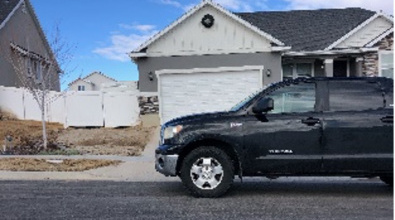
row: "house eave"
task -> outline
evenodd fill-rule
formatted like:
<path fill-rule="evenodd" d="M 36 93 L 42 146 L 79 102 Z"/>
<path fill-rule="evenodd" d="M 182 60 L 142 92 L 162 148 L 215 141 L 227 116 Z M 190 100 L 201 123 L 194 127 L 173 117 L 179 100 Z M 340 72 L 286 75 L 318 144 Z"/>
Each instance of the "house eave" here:
<path fill-rule="evenodd" d="M 147 53 L 139 52 L 131 52 L 130 54 L 129 52 L 129 57 L 133 59 L 138 58 L 146 57 L 148 56 Z"/>
<path fill-rule="evenodd" d="M 272 46 L 272 48 L 271 46 L 272 52 L 282 52 L 289 51 L 293 48 L 290 46 Z"/>
<path fill-rule="evenodd" d="M 333 55 L 352 54 L 361 54 L 369 52 L 376 52 L 380 49 L 377 47 L 366 47 L 362 48 L 349 48 L 333 50 L 326 50 L 306 51 L 292 51 L 286 52 L 285 51 L 284 56 L 290 56 L 294 57 L 303 56 L 328 56 Z"/>
<path fill-rule="evenodd" d="M 195 56 L 216 55 L 241 54 L 250 53 L 261 53 L 282 52 L 288 51 L 292 48 L 289 46 L 273 46 L 268 49 L 257 49 L 253 48 L 241 50 L 226 50 L 208 51 L 204 52 L 200 51 L 180 51 L 176 53 L 143 53 L 139 53 L 133 52 L 129 53 L 129 56 L 134 62 L 141 58 L 154 57 L 165 57 L 186 56 Z"/>
<path fill-rule="evenodd" d="M 393 33 L 394 29 L 393 27 L 389 29 L 380 35 L 378 37 L 367 44 L 366 47 L 372 47 L 377 43 L 390 34 Z"/>

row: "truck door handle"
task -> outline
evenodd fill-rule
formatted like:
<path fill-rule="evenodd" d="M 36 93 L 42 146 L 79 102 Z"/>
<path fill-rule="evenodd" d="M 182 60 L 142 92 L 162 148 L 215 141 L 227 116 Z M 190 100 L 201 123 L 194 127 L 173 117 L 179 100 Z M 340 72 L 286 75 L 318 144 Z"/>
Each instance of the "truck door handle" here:
<path fill-rule="evenodd" d="M 309 117 L 305 119 L 302 119 L 302 123 L 307 125 L 309 126 L 313 126 L 321 121 L 317 118 Z"/>
<path fill-rule="evenodd" d="M 384 123 L 393 123 L 393 115 L 389 115 L 389 116 L 382 117 L 380 120 Z"/>

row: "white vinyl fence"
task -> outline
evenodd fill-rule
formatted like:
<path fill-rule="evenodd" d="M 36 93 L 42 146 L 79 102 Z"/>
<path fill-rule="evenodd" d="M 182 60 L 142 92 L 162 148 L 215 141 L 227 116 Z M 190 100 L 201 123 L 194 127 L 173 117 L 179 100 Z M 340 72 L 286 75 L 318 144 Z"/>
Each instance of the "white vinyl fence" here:
<path fill-rule="evenodd" d="M 46 118 L 48 122 L 55 122 L 62 123 L 66 127 L 116 127 L 133 126 L 139 123 L 139 108 L 137 96 L 137 92 L 130 91 L 110 92 L 94 91 L 96 92 L 79 92 L 72 91 L 63 93 L 57 92 L 52 92 L 49 94 L 51 102 L 48 103 Z M 10 87 L 0 87 L 0 109 L 13 114 L 19 119 L 24 120 L 34 120 L 41 121 L 41 113 L 38 105 L 29 91 L 23 89 Z"/>

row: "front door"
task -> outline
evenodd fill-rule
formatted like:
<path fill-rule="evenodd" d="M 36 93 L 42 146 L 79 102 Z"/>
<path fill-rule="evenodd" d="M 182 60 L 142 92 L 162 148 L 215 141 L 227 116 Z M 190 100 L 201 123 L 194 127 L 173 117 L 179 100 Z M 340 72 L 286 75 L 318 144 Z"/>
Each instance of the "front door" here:
<path fill-rule="evenodd" d="M 334 60 L 334 64 L 333 62 L 334 67 L 333 76 L 336 77 L 347 77 L 347 70 L 348 62 L 345 60 Z"/>
<path fill-rule="evenodd" d="M 322 160 L 322 148 L 320 143 L 322 132 L 322 114 L 315 111 L 315 83 L 300 83 L 295 85 L 284 86 L 266 95 L 265 97 L 271 97 L 274 101 L 274 110 L 262 115 L 246 115 L 244 125 L 244 144 L 247 151 L 247 160 L 249 163 L 246 173 L 266 175 L 309 173 L 314 173 L 320 171 Z"/>

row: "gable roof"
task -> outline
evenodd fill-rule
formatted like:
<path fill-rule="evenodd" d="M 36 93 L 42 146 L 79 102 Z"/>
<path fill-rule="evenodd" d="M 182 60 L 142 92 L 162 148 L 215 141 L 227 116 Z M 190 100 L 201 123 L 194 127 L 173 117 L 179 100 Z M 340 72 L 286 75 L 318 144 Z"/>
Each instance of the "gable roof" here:
<path fill-rule="evenodd" d="M 135 53 L 143 52 L 148 46 L 169 32 L 178 25 L 191 16 L 196 12 L 204 7 L 209 5 L 213 7 L 219 11 L 232 18 L 236 21 L 247 27 L 249 29 L 263 37 L 266 38 L 274 44 L 281 46 L 285 46 L 285 44 L 268 33 L 264 30 L 260 29 L 257 27 L 244 20 L 220 6 L 220 5 L 213 2 L 209 0 L 204 0 L 199 4 L 194 7 L 187 12 L 174 22 L 158 33 L 149 39 L 137 48 L 131 52 L 130 56 Z"/>
<path fill-rule="evenodd" d="M 281 11 L 275 12 L 263 12 L 241 13 L 234 13 L 243 19 L 262 30 L 264 30 L 287 45 L 291 46 L 293 51 L 308 51 L 323 50 L 327 48 L 335 42 L 343 37 L 367 20 L 376 14 L 375 12 L 359 8 L 347 8 L 345 9 L 332 9 L 310 10 Z"/>
<path fill-rule="evenodd" d="M 118 81 L 106 75 L 101 72 L 96 72 L 96 71 L 84 77 L 83 78 L 79 77 L 67 85 L 69 85 L 70 86 L 75 83 L 81 80 L 81 81 L 85 81 L 84 82 L 92 84 L 92 82 L 88 80 L 92 75 L 96 75 L 97 74 L 114 82 L 118 82 Z"/>

